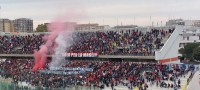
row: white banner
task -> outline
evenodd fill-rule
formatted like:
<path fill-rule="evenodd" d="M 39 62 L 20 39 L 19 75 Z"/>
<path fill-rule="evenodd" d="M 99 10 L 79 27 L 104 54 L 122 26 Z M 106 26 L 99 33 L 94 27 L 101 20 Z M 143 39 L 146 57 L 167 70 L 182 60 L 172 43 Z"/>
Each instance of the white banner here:
<path fill-rule="evenodd" d="M 98 57 L 98 53 L 65 53 L 61 55 L 65 56 L 63 57 Z"/>
<path fill-rule="evenodd" d="M 54 68 L 54 70 L 39 70 L 40 73 L 46 73 L 50 74 L 50 73 L 54 74 L 58 74 L 69 75 L 78 74 L 85 73 L 87 71 L 91 72 L 94 70 L 91 68 L 83 68 L 79 67 L 75 68 L 67 68 L 61 67 L 63 68 Z"/>

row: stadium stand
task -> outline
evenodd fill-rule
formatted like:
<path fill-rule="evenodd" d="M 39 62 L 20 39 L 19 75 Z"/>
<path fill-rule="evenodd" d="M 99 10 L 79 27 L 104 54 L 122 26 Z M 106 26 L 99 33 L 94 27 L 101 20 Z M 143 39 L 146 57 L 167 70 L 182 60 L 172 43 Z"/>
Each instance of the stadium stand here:
<path fill-rule="evenodd" d="M 83 74 L 71 75 L 64 75 L 48 73 L 32 72 L 31 70 L 34 64 L 34 60 L 30 59 L 6 59 L 5 61 L 0 63 L 0 90 L 41 90 L 59 89 L 76 90 L 91 90 L 91 88 L 98 89 L 108 90 L 113 89 L 122 90 L 126 89 L 135 90 L 165 90 L 181 89 L 186 87 L 185 83 L 188 77 L 190 80 L 192 76 L 190 69 L 185 69 L 181 67 L 176 67 L 170 68 L 168 64 L 163 65 L 159 64 L 151 63 L 144 63 L 122 62 L 116 62 L 108 61 L 110 62 L 97 61 L 93 62 L 81 61 L 71 61 L 63 67 L 87 67 L 95 69 L 93 72 L 87 72 Z M 98 52 L 99 54 L 98 58 L 134 58 L 138 58 L 149 59 L 147 58 L 155 59 L 155 51 L 164 51 L 164 49 L 160 50 L 171 35 L 175 29 L 169 29 L 167 32 L 166 30 L 152 29 L 152 30 L 144 32 L 136 30 L 121 30 L 117 31 L 113 30 L 107 31 L 95 31 L 79 32 L 75 32 L 73 37 L 74 43 L 65 52 L 72 52 L 76 53 L 83 52 Z M 40 45 L 42 45 L 45 41 L 41 38 L 46 34 L 32 34 L 20 35 L 14 34 L 16 35 L 0 35 L 0 56 L 6 56 L 33 57 L 33 52 L 36 48 L 38 50 Z M 47 64 L 45 66 L 44 70 L 48 70 L 48 64 L 52 60 L 48 60 Z M 47 57 L 51 57 L 53 50 L 50 49 Z M 74 38 L 76 37 L 82 37 L 80 38 Z"/>
<path fill-rule="evenodd" d="M 145 56 L 154 56 L 155 54 L 155 50 L 159 50 L 164 44 L 167 39 L 172 32 L 171 30 L 169 31 L 164 30 L 152 29 L 151 31 L 145 32 L 140 31 L 136 30 L 131 30 L 111 31 L 106 31 L 86 32 L 78 32 L 74 33 L 74 37 L 82 37 L 80 38 L 75 38 L 74 41 L 73 45 L 66 50 L 68 52 L 98 52 L 100 56 L 101 55 L 118 55 Z M 0 54 L 33 54 L 33 52 L 36 48 L 38 50 L 40 45 L 42 45 L 45 41 L 41 40 L 44 35 L 45 34 L 33 35 L 35 34 L 32 34 L 28 35 L 1 35 L 0 38 L 0 50 L 1 48 Z M 49 55 L 53 52 L 51 49 Z"/>
<path fill-rule="evenodd" d="M 92 72 L 87 72 L 84 74 L 71 75 L 47 74 L 42 73 L 38 72 L 32 72 L 31 70 L 34 64 L 34 60 L 30 59 L 8 59 L 4 62 L 0 62 L 0 72 L 1 78 L 9 78 L 14 86 L 14 88 L 11 84 L 9 88 L 8 84 L 3 90 L 10 90 L 14 89 L 19 90 L 27 90 L 27 88 L 36 88 L 34 89 L 46 88 L 45 90 L 56 88 L 71 88 L 71 86 L 79 86 L 79 88 L 88 88 L 84 90 L 91 90 L 91 88 L 95 88 L 99 89 L 104 88 L 104 90 L 108 90 L 118 88 L 117 90 L 123 89 L 125 88 L 129 89 L 138 90 L 142 88 L 146 90 L 152 86 L 153 84 L 156 88 L 155 84 L 158 83 L 160 88 L 166 88 L 165 82 L 169 83 L 173 86 L 168 88 L 173 88 L 174 84 L 173 79 L 176 77 L 184 75 L 188 72 L 188 70 L 180 69 L 182 71 L 176 71 L 175 68 L 169 70 L 167 65 L 163 65 L 151 63 L 141 64 L 142 63 L 116 62 L 103 62 L 101 61 L 97 62 L 75 61 L 71 61 L 63 67 L 79 67 L 77 66 L 86 67 L 90 67 L 95 70 Z M 100 58 L 124 58 L 128 57 L 133 58 L 151 59 L 155 59 L 155 51 L 160 50 L 169 37 L 175 29 L 169 29 L 169 31 L 166 30 L 154 29 L 145 32 L 136 30 L 130 30 L 121 30 L 99 31 L 77 32 L 73 33 L 73 44 L 65 51 L 68 52 L 78 53 L 81 52 L 98 52 Z M 0 56 L 6 56 L 33 57 L 33 53 L 34 49 L 39 50 L 39 46 L 46 42 L 42 40 L 45 34 L 32 34 L 20 35 L 14 34 L 16 35 L 0 35 Z M 49 49 L 48 58 L 53 53 L 53 49 Z M 47 65 L 42 69 L 48 70 L 48 63 L 52 60 L 48 60 Z M 152 71 L 152 73 L 144 73 L 148 70 Z M 178 88 L 181 88 L 180 84 L 177 84 Z M 166 76 L 168 81 L 164 81 Z M 169 81 L 171 77 L 172 81 Z"/>
<path fill-rule="evenodd" d="M 10 60 L 8 59 L 3 62 L 0 63 L 0 72 L 1 78 L 6 78 L 4 79 L 10 78 L 12 79 L 12 83 L 18 85 L 22 85 L 22 83 L 25 83 L 23 87 L 5 87 L 8 88 L 16 88 L 16 90 L 26 90 L 30 88 L 34 87 L 37 90 L 40 88 L 47 88 L 44 90 L 47 90 L 55 88 L 70 88 L 70 86 L 76 85 L 83 88 L 89 88 L 84 90 L 90 90 L 90 88 L 101 88 L 105 90 L 109 90 L 113 88 L 113 90 L 116 88 L 123 88 L 121 89 L 127 88 L 137 90 L 139 89 L 148 90 L 165 89 L 173 90 L 175 88 L 180 89 L 182 85 L 184 85 L 183 80 L 188 77 L 192 77 L 191 76 L 190 72 L 191 70 L 189 65 L 187 69 L 181 66 L 182 65 L 174 64 L 171 68 L 168 64 L 162 65 L 163 64 L 146 63 L 120 62 L 98 62 L 76 61 L 69 61 L 68 64 L 67 64 L 62 67 L 85 67 L 94 68 L 93 72 L 87 72 L 82 74 L 70 75 L 56 74 L 48 73 L 32 72 L 31 70 L 33 66 L 34 61 L 26 59 L 22 60 Z M 48 59 L 48 61 L 44 69 L 44 70 L 48 70 L 48 63 L 52 61 Z M 3 89 L 6 90 L 12 90 L 10 89 Z M 25 86 L 25 84 L 28 85 L 28 86 Z M 31 87 L 27 87 L 29 86 L 33 86 Z"/>

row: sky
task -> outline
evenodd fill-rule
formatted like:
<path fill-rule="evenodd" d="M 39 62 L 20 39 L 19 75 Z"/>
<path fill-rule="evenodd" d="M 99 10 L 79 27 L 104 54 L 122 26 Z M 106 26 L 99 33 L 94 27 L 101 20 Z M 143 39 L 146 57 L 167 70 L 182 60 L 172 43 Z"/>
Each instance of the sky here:
<path fill-rule="evenodd" d="M 0 0 L 0 4 L 1 8 L 0 13 L 0 18 L 7 18 L 13 20 L 13 19 L 22 18 L 29 18 L 33 19 L 34 23 L 34 29 L 36 28 L 38 24 L 47 23 L 52 21 L 53 20 L 57 17 L 62 16 L 60 15 L 65 16 L 66 12 L 71 11 L 69 10 L 74 10 L 85 15 L 85 17 L 78 21 L 76 22 L 81 24 L 84 23 L 97 23 L 100 25 L 108 25 L 112 26 L 121 25 L 131 25 L 148 26 L 152 24 L 151 22 L 154 22 L 154 24 L 158 24 L 160 27 L 162 21 L 162 25 L 165 25 L 166 21 L 170 19 L 179 19 L 181 18 L 187 20 L 191 20 L 189 19 L 195 20 L 200 19 L 200 0 Z"/>

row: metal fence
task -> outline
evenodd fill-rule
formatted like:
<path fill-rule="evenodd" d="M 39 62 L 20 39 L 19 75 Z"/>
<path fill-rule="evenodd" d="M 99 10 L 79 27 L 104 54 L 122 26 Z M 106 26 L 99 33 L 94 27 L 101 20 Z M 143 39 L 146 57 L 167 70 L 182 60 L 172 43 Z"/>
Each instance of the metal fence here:
<path fill-rule="evenodd" d="M 65 88 L 52 88 L 48 87 L 36 86 L 24 86 L 20 85 L 7 82 L 5 82 L 1 80 L 0 83 L 0 90 L 99 90 L 98 87 L 88 86 L 73 85 L 71 85 Z"/>

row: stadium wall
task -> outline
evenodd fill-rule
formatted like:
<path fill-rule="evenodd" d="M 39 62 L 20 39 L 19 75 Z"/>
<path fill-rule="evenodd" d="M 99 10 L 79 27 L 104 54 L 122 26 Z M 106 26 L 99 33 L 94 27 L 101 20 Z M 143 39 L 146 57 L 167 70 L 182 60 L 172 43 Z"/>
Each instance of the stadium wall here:
<path fill-rule="evenodd" d="M 175 30 L 171 35 L 164 45 L 161 49 L 161 50 L 155 52 L 155 60 L 157 60 L 159 64 L 160 63 L 167 63 L 171 62 L 175 63 L 179 63 L 181 61 L 178 59 L 178 55 L 179 43 L 181 38 L 180 34 L 182 33 L 183 27 L 181 26 L 176 26 L 176 29 Z"/>

